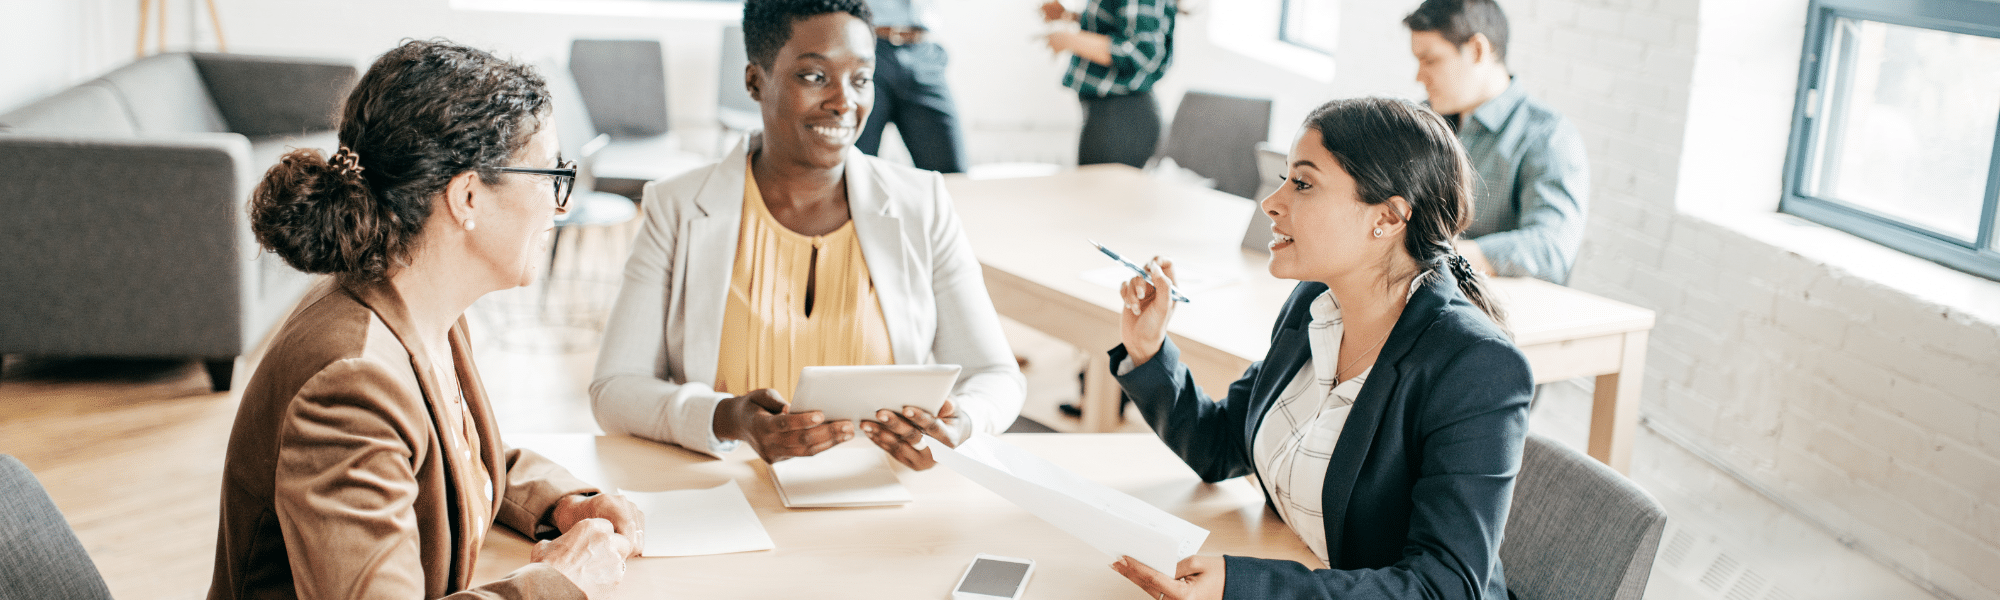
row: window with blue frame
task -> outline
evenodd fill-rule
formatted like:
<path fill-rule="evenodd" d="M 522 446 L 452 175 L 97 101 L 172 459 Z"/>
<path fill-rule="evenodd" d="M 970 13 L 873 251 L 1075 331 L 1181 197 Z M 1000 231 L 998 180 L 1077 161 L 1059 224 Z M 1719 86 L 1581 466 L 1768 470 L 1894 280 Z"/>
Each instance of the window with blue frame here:
<path fill-rule="evenodd" d="M 2000 97 L 2000 3 L 1984 0 L 1814 0 L 1810 6 L 1781 210 L 1976 275 L 2000 280 L 2000 231 Z"/>

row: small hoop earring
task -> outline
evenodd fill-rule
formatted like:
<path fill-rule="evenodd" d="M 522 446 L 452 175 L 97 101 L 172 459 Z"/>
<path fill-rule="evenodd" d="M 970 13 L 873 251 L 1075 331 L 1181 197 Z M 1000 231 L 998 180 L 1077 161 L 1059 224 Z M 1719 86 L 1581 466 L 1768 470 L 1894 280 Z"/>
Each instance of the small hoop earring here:
<path fill-rule="evenodd" d="M 1373 237 L 1379 238 L 1383 236 L 1384 232 L 1382 228 L 1377 227 L 1373 229 Z"/>
<path fill-rule="evenodd" d="M 474 220 L 468 219 L 463 222 L 463 228 L 468 231 L 472 231 L 476 228 L 476 224 Z M 1378 230 L 1378 237 L 1379 235 L 1379 228 Z"/>

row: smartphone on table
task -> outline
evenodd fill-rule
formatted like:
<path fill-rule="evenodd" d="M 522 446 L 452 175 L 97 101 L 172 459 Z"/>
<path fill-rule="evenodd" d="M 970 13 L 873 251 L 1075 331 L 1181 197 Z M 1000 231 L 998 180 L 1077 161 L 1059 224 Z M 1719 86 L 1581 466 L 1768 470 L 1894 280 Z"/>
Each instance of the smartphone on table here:
<path fill-rule="evenodd" d="M 1034 561 L 1029 559 L 998 556 L 981 553 L 976 556 L 963 575 L 952 593 L 952 600 L 1019 600 L 1034 568 Z"/>

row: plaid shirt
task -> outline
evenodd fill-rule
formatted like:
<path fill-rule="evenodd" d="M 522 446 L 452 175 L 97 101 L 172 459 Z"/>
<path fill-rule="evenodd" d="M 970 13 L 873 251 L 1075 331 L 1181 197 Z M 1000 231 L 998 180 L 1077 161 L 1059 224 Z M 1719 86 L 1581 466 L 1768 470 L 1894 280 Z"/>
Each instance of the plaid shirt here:
<path fill-rule="evenodd" d="M 1162 76 L 1172 57 L 1172 37 L 1177 0 L 1089 0 L 1079 16 L 1080 30 L 1105 35 L 1110 38 L 1111 65 L 1106 67 L 1073 55 L 1062 83 L 1078 92 L 1084 98 L 1100 98 L 1148 91 Z"/>

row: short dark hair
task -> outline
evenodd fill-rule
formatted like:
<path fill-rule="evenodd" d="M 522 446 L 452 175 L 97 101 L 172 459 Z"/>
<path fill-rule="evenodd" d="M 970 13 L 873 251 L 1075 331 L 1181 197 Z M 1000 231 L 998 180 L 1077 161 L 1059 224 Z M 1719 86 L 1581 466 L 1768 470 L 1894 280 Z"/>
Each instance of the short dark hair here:
<path fill-rule="evenodd" d="M 297 149 L 285 154 L 256 187 L 249 204 L 252 230 L 259 243 L 302 272 L 334 274 L 345 280 L 380 281 L 392 266 L 405 264 L 433 210 L 434 200 L 455 176 L 474 171 L 488 184 L 499 183 L 499 172 L 539 130 L 551 99 L 543 79 L 527 66 L 501 59 L 487 52 L 441 40 L 409 40 L 377 58 L 346 99 L 338 124 L 338 143 L 347 150 L 331 162 L 318 149 Z"/>
<path fill-rule="evenodd" d="M 747 56 L 751 62 L 765 69 L 771 68 L 775 61 L 777 53 L 790 39 L 794 22 L 823 14 L 846 12 L 865 23 L 872 24 L 872 13 L 864 0 L 748 0 L 744 2 L 742 28 Z"/>
<path fill-rule="evenodd" d="M 1506 16 L 1495 0 L 1426 0 L 1402 21 L 1412 32 L 1437 32 L 1456 47 L 1462 48 L 1475 34 L 1483 34 L 1491 43 L 1500 62 L 1506 62 L 1509 28 Z"/>

